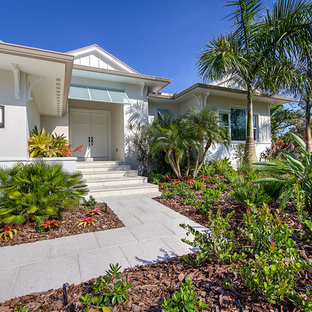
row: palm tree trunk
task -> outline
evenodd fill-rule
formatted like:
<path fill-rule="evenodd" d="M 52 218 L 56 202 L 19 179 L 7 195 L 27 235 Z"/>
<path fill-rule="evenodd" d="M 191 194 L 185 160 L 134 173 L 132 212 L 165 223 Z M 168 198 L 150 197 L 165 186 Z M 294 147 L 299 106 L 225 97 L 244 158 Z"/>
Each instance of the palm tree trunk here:
<path fill-rule="evenodd" d="M 199 157 L 199 151 L 200 150 L 196 149 L 195 160 L 195 165 L 193 173 L 193 178 L 197 178 L 196 177 L 198 173 L 198 169 Z"/>
<path fill-rule="evenodd" d="M 256 150 L 255 146 L 253 118 L 253 96 L 251 88 L 251 86 L 248 86 L 247 103 L 247 132 L 245 149 L 244 160 L 249 167 L 252 163 L 257 161 Z"/>
<path fill-rule="evenodd" d="M 308 95 L 306 102 L 305 121 L 305 130 L 306 148 L 308 153 L 311 154 L 312 152 L 312 143 L 311 124 L 311 100 L 309 96 Z"/>
<path fill-rule="evenodd" d="M 176 151 L 175 154 L 175 162 L 178 174 L 179 179 L 181 176 L 180 164 L 179 157 Z"/>
<path fill-rule="evenodd" d="M 208 141 L 206 144 L 203 155 L 202 154 L 202 159 L 198 167 L 197 173 L 196 176 L 197 178 L 197 175 L 204 163 L 205 162 L 207 153 L 211 145 L 211 141 Z"/>
<path fill-rule="evenodd" d="M 179 177 L 179 173 L 176 166 L 173 152 L 171 152 L 169 158 L 169 163 L 174 173 L 177 177 Z"/>
<path fill-rule="evenodd" d="M 191 150 L 189 147 L 187 155 L 187 163 L 186 176 L 189 176 L 190 167 L 191 157 Z"/>

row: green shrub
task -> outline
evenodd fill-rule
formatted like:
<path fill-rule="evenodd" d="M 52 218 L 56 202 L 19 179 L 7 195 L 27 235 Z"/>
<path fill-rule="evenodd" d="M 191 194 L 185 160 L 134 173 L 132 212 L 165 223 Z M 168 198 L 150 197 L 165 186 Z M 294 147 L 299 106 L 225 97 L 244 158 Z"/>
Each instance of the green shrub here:
<path fill-rule="evenodd" d="M 299 158 L 292 154 L 282 150 L 282 159 L 277 162 L 264 162 L 256 163 L 259 171 L 270 173 L 272 177 L 260 179 L 257 181 L 260 183 L 268 183 L 266 182 L 283 184 L 285 191 L 281 204 L 285 204 L 290 197 L 294 196 L 294 187 L 298 182 L 300 189 L 304 191 L 304 197 L 305 205 L 308 210 L 312 210 L 312 154 L 307 153 L 305 142 L 293 133 L 290 134 L 300 148 L 301 157 Z"/>
<path fill-rule="evenodd" d="M 204 182 L 199 180 L 196 180 L 193 185 L 193 188 L 196 190 L 201 190 L 204 184 Z"/>
<path fill-rule="evenodd" d="M 269 251 L 272 241 L 276 247 L 280 249 L 294 247 L 295 243 L 292 239 L 293 230 L 288 228 L 288 225 L 284 221 L 281 215 L 281 212 L 275 212 L 272 214 L 268 205 L 264 204 L 259 207 L 251 206 L 244 215 L 244 224 L 243 228 L 240 228 L 244 236 L 249 242 L 252 247 L 252 251 Z"/>
<path fill-rule="evenodd" d="M 243 204 L 245 206 L 254 205 L 258 206 L 271 201 L 271 199 L 265 192 L 261 184 L 255 183 L 251 180 L 247 179 L 245 179 L 241 176 L 233 181 L 232 180 L 231 189 L 231 195 L 232 199 Z"/>
<path fill-rule="evenodd" d="M 199 171 L 199 175 L 212 176 L 214 173 L 215 175 L 215 169 L 212 163 L 210 162 L 208 162 L 204 164 L 203 165 Z"/>
<path fill-rule="evenodd" d="M 163 174 L 159 173 L 152 172 L 152 173 L 149 177 L 150 180 L 154 183 L 158 185 L 164 180 L 164 178 Z"/>
<path fill-rule="evenodd" d="M 61 165 L 49 165 L 42 163 L 35 163 L 37 164 L 18 165 L 10 169 L 0 169 L 0 193 L 1 191 L 0 203 L 0 219 L 0 223 L 9 224 L 21 224 L 27 221 L 36 222 L 41 224 L 51 216 L 58 214 L 59 219 L 63 210 L 69 208 L 78 203 L 82 196 L 87 193 L 86 186 L 82 184 L 82 175 L 79 173 L 71 174 L 63 172 Z"/>
<path fill-rule="evenodd" d="M 219 189 L 205 188 L 204 188 L 202 192 L 202 195 L 205 196 L 212 197 L 217 199 L 221 197 L 221 193 Z"/>
<path fill-rule="evenodd" d="M 228 172 L 233 171 L 230 160 L 227 158 L 223 158 L 225 159 L 220 159 L 211 161 L 211 165 L 215 168 L 215 174 L 219 174 L 225 176 Z"/>
<path fill-rule="evenodd" d="M 185 283 L 182 283 L 181 287 L 180 292 L 176 291 L 170 299 L 165 299 L 163 303 L 163 307 L 162 312 L 191 312 L 198 311 L 206 307 L 206 304 L 196 298 L 196 295 L 194 291 L 194 285 L 191 279 L 186 279 Z"/>
<path fill-rule="evenodd" d="M 226 263 L 230 263 L 238 258 L 236 251 L 239 246 L 235 237 L 234 231 L 229 231 L 230 227 L 229 220 L 233 217 L 234 211 L 228 214 L 223 218 L 221 214 L 221 210 L 218 210 L 215 216 L 212 211 L 209 211 L 209 230 L 202 233 L 196 230 L 192 227 L 190 225 L 180 224 L 182 228 L 187 230 L 194 235 L 194 240 L 190 241 L 186 239 L 181 240 L 193 247 L 201 249 L 199 250 L 196 255 L 195 263 L 200 263 L 209 260 Z M 184 258 L 188 261 L 190 261 L 188 257 Z"/>
<path fill-rule="evenodd" d="M 222 192 L 226 190 L 227 189 L 227 185 L 223 182 L 222 183 L 218 185 L 218 189 Z"/>
<path fill-rule="evenodd" d="M 239 272 L 243 278 L 243 282 L 252 290 L 256 292 L 272 303 L 276 303 L 282 301 L 286 296 L 290 297 L 295 295 L 295 284 L 299 277 L 299 273 L 303 270 L 304 262 L 299 259 L 297 251 L 293 248 L 289 248 L 285 251 L 284 249 L 279 249 L 271 245 L 271 250 L 268 252 L 261 252 L 255 256 L 255 259 L 250 259 L 240 267 Z"/>
<path fill-rule="evenodd" d="M 83 205 L 94 209 L 97 207 L 98 203 L 92 195 L 90 195 L 88 200 L 83 197 L 82 200 Z"/>
<path fill-rule="evenodd" d="M 88 293 L 84 296 L 80 296 L 79 300 L 82 304 L 86 306 L 85 311 L 89 311 L 90 309 L 104 307 L 114 306 L 123 302 L 127 300 L 127 292 L 132 286 L 131 284 L 127 284 L 120 272 L 120 267 L 117 263 L 116 265 L 110 264 L 110 269 L 106 271 L 106 275 L 97 279 L 97 281 L 93 288 L 95 292 L 95 296 Z"/>

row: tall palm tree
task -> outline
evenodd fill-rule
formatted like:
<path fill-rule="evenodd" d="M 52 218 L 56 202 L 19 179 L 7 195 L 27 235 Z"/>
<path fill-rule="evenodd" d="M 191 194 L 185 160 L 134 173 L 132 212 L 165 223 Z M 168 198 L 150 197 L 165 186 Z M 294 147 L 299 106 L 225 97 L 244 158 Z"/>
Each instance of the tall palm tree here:
<path fill-rule="evenodd" d="M 233 8 L 230 18 L 234 23 L 234 31 L 229 34 L 222 34 L 211 40 L 202 52 L 198 62 L 199 74 L 206 80 L 219 80 L 227 76 L 233 82 L 244 88 L 247 92 L 247 128 L 245 153 L 244 158 L 249 164 L 256 161 L 256 154 L 253 127 L 253 97 L 256 92 L 275 92 L 284 87 L 288 82 L 291 71 L 288 67 L 284 72 L 284 64 L 288 65 L 287 58 L 295 53 L 297 48 L 301 46 L 302 42 L 311 42 L 312 34 L 310 12 L 311 14 L 311 1 L 295 0 L 280 0 L 274 3 L 272 13 L 268 11 L 263 16 L 263 6 L 261 0 L 227 0 L 227 6 Z"/>

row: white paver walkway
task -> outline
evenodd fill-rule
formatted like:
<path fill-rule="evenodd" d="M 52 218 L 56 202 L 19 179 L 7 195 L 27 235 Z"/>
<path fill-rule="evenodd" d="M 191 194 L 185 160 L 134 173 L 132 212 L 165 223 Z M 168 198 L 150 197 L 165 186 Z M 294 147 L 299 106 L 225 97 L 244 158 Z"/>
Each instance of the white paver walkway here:
<path fill-rule="evenodd" d="M 124 268 L 138 265 L 154 263 L 174 256 L 186 254 L 192 251 L 190 247 L 181 241 L 181 237 L 185 237 L 185 230 L 179 227 L 180 222 L 190 224 L 200 230 L 207 230 L 205 228 L 159 203 L 145 195 L 134 195 L 122 197 L 112 197 L 103 199 L 124 223 L 125 227 L 121 228 L 54 239 L 7 247 L 0 247 L 0 302 L 8 299 L 27 294 L 61 287 L 63 283 L 79 283 L 104 274 L 110 263 L 119 263 Z"/>

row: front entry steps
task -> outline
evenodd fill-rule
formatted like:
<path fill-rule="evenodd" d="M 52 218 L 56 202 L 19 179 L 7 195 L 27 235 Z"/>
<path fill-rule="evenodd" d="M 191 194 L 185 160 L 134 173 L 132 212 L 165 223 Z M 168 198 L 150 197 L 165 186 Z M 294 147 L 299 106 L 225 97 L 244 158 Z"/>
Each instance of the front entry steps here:
<path fill-rule="evenodd" d="M 89 193 L 87 197 L 91 195 L 97 200 L 99 200 L 105 197 L 119 195 L 117 196 L 139 194 L 146 194 L 155 196 L 159 196 L 158 186 L 148 183 L 146 177 L 138 176 L 138 172 L 135 170 L 131 170 L 130 166 L 118 161 L 77 161 L 77 170 L 81 172 L 89 189 Z"/>

